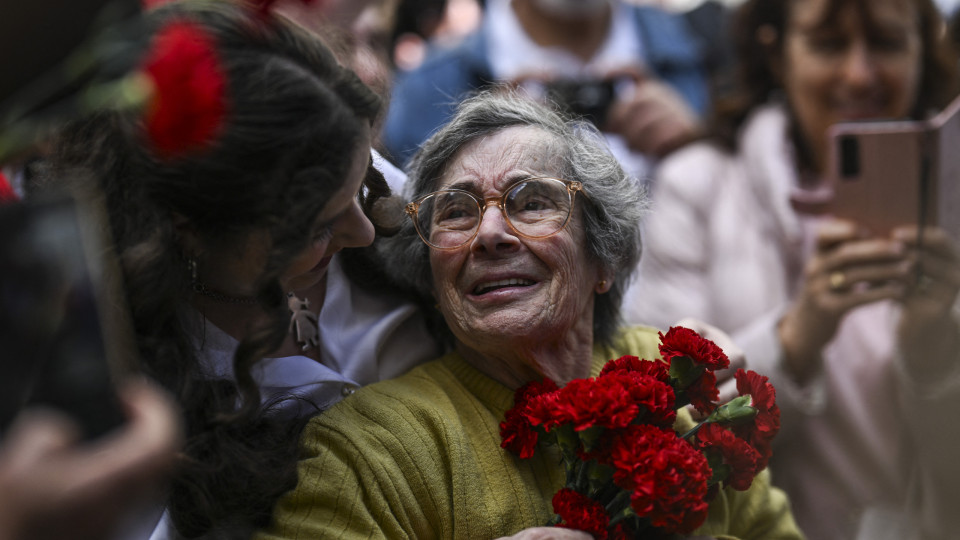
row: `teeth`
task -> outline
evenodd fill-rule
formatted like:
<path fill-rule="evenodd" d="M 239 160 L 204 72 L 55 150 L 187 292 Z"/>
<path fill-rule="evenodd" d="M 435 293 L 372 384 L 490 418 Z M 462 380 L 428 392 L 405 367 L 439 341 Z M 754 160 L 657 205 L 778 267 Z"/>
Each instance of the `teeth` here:
<path fill-rule="evenodd" d="M 497 288 L 512 286 L 528 286 L 533 284 L 533 281 L 527 279 L 513 278 L 479 284 L 474 290 L 474 294 L 483 294 Z"/>

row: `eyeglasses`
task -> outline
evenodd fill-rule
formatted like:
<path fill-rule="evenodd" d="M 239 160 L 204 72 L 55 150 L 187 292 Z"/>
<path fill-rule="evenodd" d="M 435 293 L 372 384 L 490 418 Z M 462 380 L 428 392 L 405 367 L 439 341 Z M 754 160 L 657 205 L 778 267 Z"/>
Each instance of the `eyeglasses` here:
<path fill-rule="evenodd" d="M 510 186 L 499 199 L 493 198 L 484 199 L 470 192 L 458 189 L 444 189 L 425 195 L 406 205 L 405 211 L 410 216 L 421 239 L 432 248 L 443 250 L 455 249 L 467 244 L 477 235 L 484 212 L 491 203 L 499 207 L 509 227 L 518 235 L 529 238 L 544 238 L 559 233 L 566 225 L 572 212 L 576 193 L 582 192 L 582 183 L 578 181 L 568 181 L 545 177 L 522 180 Z"/>

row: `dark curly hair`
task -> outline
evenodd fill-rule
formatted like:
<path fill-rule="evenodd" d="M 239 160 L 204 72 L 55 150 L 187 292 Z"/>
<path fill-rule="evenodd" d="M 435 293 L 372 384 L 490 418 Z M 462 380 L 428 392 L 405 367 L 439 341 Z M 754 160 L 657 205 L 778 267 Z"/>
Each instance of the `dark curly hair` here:
<path fill-rule="evenodd" d="M 241 538 L 268 522 L 275 499 L 296 484 L 297 441 L 305 420 L 284 420 L 264 405 L 250 368 L 281 345 L 286 336 L 289 314 L 279 276 L 308 244 L 317 214 L 344 183 L 367 127 L 374 125 L 383 110 L 381 100 L 352 73 L 338 65 L 330 51 L 313 35 L 287 21 L 234 3 L 192 1 L 171 3 L 144 16 L 152 33 L 168 21 L 185 19 L 201 26 L 214 40 L 227 80 L 228 111 L 221 132 L 208 150 L 175 159 L 159 159 L 142 140 L 144 130 L 136 116 L 106 111 L 74 122 L 61 132 L 51 159 L 50 178 L 78 178 L 96 182 L 103 194 L 144 370 L 177 396 L 186 418 L 188 438 L 180 468 L 173 481 L 168 507 L 181 535 Z M 205 378 L 179 314 L 189 305 L 192 287 L 175 225 L 175 216 L 187 219 L 204 241 L 233 245 L 255 230 L 268 230 L 272 243 L 255 298 L 271 318 L 243 338 L 234 357 L 235 382 Z M 366 210 L 376 196 L 390 193 L 381 175 L 369 166 L 363 203 Z"/>

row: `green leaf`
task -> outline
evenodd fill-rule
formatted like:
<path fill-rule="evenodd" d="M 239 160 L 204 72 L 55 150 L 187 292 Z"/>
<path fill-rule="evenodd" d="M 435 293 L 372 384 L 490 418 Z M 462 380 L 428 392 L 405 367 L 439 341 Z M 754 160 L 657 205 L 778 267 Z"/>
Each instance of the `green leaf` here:
<path fill-rule="evenodd" d="M 683 389 L 689 386 L 699 378 L 704 372 L 706 368 L 701 365 L 697 364 L 690 358 L 686 356 L 678 356 L 671 359 L 669 373 L 671 378 L 677 380 L 677 389 Z"/>
<path fill-rule="evenodd" d="M 727 425 L 745 422 L 755 417 L 757 413 L 757 409 L 751 406 L 752 397 L 748 394 L 737 397 L 717 408 L 705 421 Z"/>

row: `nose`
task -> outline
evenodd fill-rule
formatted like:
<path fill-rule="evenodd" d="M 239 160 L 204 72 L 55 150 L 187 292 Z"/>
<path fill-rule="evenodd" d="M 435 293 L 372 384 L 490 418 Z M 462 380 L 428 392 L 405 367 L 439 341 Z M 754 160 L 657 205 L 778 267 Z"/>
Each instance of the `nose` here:
<path fill-rule="evenodd" d="M 375 234 L 374 228 L 372 223 L 360 207 L 358 201 L 353 201 L 347 212 L 341 218 L 337 224 L 337 238 L 339 246 L 347 248 L 368 246 L 373 242 Z"/>
<path fill-rule="evenodd" d="M 872 52 L 867 43 L 860 41 L 856 41 L 850 48 L 844 60 L 843 71 L 844 82 L 850 87 L 856 89 L 873 89 L 877 83 L 877 64 Z"/>
<path fill-rule="evenodd" d="M 491 253 L 513 249 L 519 245 L 519 240 L 508 224 L 496 200 L 487 200 L 483 209 L 477 233 L 470 245 L 472 251 Z"/>

